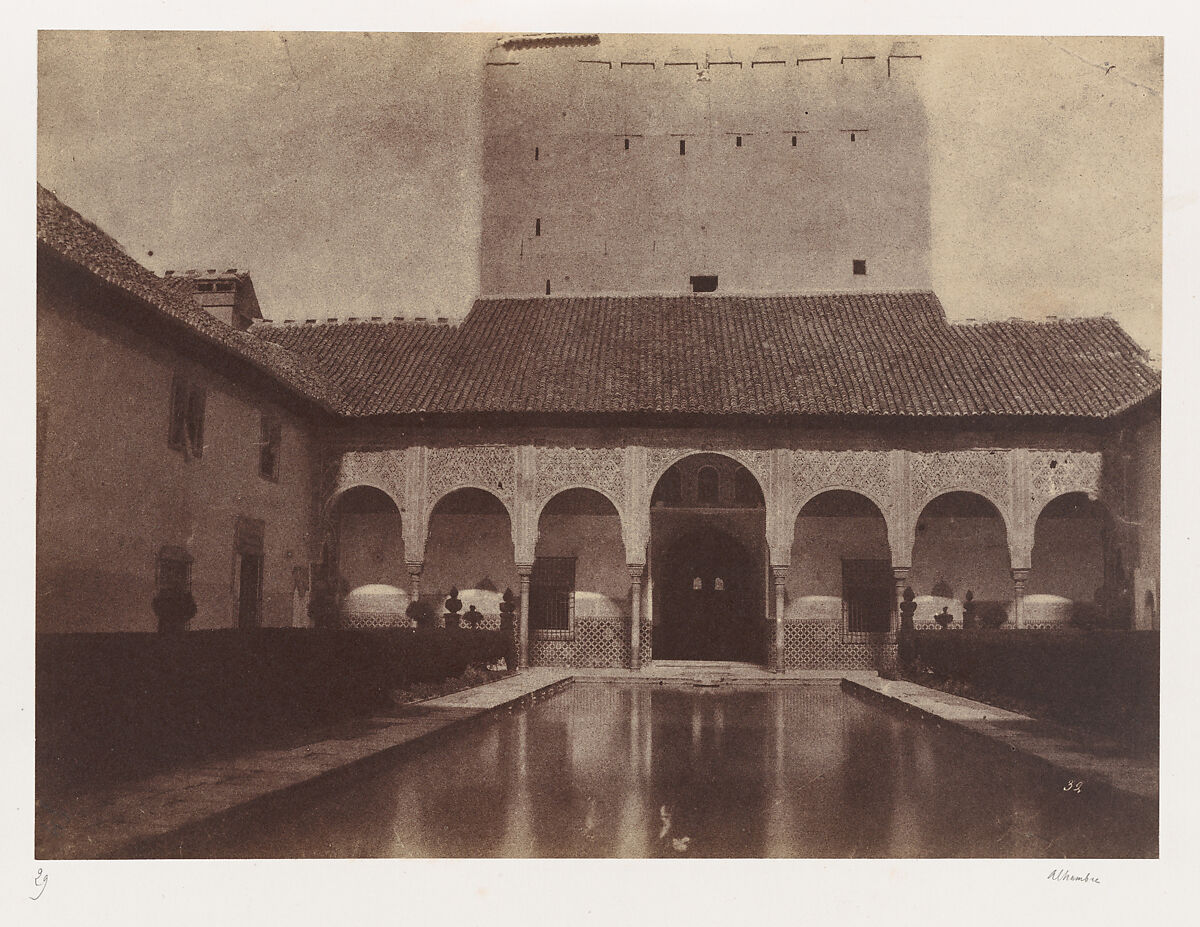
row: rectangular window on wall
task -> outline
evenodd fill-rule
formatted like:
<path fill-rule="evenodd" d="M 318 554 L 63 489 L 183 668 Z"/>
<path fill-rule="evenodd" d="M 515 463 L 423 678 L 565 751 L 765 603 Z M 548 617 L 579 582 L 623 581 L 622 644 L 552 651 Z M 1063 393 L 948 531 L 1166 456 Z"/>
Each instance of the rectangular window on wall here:
<path fill-rule="evenodd" d="M 195 383 L 180 375 L 176 375 L 172 380 L 168 442 L 170 447 L 184 451 L 185 455 L 197 457 L 202 456 L 204 445 L 204 423 L 206 399 L 206 391 L 203 385 Z"/>
<path fill-rule="evenodd" d="M 272 480 L 278 480 L 279 472 L 282 429 L 281 423 L 275 418 L 264 413 L 261 418 L 260 431 L 260 454 L 259 467 L 261 477 Z"/>
<path fill-rule="evenodd" d="M 535 559 L 530 581 L 530 629 L 536 631 L 569 633 L 573 625 L 576 559 L 572 557 L 540 557 Z"/>
<path fill-rule="evenodd" d="M 262 520 L 238 517 L 235 528 L 234 561 L 234 603 L 236 618 L 236 626 L 240 629 L 254 629 L 262 626 L 262 592 L 265 550 L 264 546 L 265 524 Z"/>
<path fill-rule="evenodd" d="M 158 631 L 163 632 L 185 631 L 196 610 L 196 604 L 192 596 L 192 558 L 184 547 L 167 545 L 160 548 L 155 563 L 155 593 L 152 606 L 158 620 Z"/>

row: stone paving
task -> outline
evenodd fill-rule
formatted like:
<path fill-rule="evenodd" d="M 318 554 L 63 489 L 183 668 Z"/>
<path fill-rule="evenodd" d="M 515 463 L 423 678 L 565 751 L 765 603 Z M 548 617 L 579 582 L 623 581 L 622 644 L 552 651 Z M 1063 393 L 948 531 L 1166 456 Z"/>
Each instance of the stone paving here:
<path fill-rule="evenodd" d="M 892 703 L 971 734 L 987 738 L 1057 770 L 1065 784 L 1070 781 L 1105 785 L 1116 792 L 1142 800 L 1157 801 L 1159 785 L 1158 757 L 1131 756 L 1115 742 L 1100 737 L 1088 736 L 1061 726 L 905 681 L 867 677 L 846 678 L 842 685 L 847 690 Z"/>
<path fill-rule="evenodd" d="M 689 682 L 701 686 L 752 685 L 840 684 L 847 690 L 1004 745 L 1023 756 L 1053 767 L 1067 781 L 1102 783 L 1123 794 L 1143 800 L 1158 800 L 1158 760 L 1125 755 L 1115 743 L 1088 738 L 1053 724 L 904 681 L 883 680 L 870 671 L 793 671 L 778 675 L 753 664 L 658 662 L 639 670 L 533 668 L 498 681 L 398 709 L 394 714 L 348 723 L 307 744 L 281 749 L 270 749 L 154 775 L 143 780 L 58 801 L 53 807 L 38 807 L 34 854 L 39 859 L 78 858 L 118 858 L 139 854 L 138 846 L 146 846 L 206 820 L 397 753 L 424 739 L 501 708 L 512 709 L 569 684 L 613 682 L 652 684 Z"/>

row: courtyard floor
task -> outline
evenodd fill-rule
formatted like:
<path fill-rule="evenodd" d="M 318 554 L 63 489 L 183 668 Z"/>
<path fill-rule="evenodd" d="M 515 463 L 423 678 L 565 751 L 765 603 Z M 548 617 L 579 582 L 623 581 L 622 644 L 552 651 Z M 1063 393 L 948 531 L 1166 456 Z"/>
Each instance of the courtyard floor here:
<path fill-rule="evenodd" d="M 835 684 L 890 709 L 913 713 L 926 722 L 947 726 L 1003 747 L 1022 759 L 1046 766 L 1062 779 L 1064 788 L 1109 789 L 1133 800 L 1157 802 L 1158 770 L 1156 759 L 1126 756 L 1115 743 L 1085 736 L 1050 723 L 904 681 L 883 680 L 871 671 L 794 671 L 778 675 L 751 664 L 656 662 L 636 673 L 627 670 L 534 668 L 486 685 L 398 708 L 393 713 L 348 723 L 314 736 L 313 742 L 287 748 L 254 751 L 235 758 L 187 767 L 118 786 L 94 790 L 38 807 L 35 838 L 36 858 L 117 858 L 159 855 L 174 834 L 287 793 L 323 786 L 336 776 L 364 774 L 408 750 L 420 750 L 438 741 L 442 735 L 496 710 L 513 710 L 571 684 L 636 683 L 646 684 L 692 682 L 696 686 Z"/>

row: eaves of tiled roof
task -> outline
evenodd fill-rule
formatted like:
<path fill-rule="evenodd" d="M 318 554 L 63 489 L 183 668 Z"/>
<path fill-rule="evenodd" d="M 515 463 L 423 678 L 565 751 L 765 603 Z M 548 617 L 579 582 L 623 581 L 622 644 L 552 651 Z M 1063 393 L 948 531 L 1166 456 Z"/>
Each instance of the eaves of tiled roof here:
<path fill-rule="evenodd" d="M 478 300 L 462 324 L 450 327 L 410 323 L 356 323 L 254 326 L 252 333 L 309 360 L 339 394 L 343 412 L 352 417 L 491 414 L 788 417 L 992 417 L 1111 418 L 1158 393 L 1161 380 L 1134 341 L 1110 318 L 1086 318 L 1045 322 L 1008 321 L 974 325 L 949 324 L 934 293 L 918 292 L 794 296 L 564 297 Z"/>
<path fill-rule="evenodd" d="M 65 261 L 130 294 L 151 310 L 193 336 L 240 359 L 277 381 L 290 391 L 328 411 L 339 411 L 337 393 L 329 388 L 320 372 L 306 360 L 289 352 L 286 348 L 233 328 L 196 306 L 187 287 L 164 281 L 125 253 L 114 239 L 62 202 L 51 191 L 37 184 L 37 240 Z"/>

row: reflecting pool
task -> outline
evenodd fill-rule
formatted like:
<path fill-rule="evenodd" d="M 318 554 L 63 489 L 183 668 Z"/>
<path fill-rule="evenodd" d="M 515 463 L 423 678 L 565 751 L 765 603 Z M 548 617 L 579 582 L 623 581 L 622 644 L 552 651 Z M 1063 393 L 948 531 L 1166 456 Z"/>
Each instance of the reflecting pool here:
<path fill-rule="evenodd" d="M 860 701 L 834 685 L 721 688 L 579 683 L 539 704 L 470 725 L 415 755 L 399 758 L 386 768 L 275 802 L 174 842 L 168 854 L 205 857 L 1135 857 L 1157 855 L 1157 816 L 1088 787 L 1068 792 L 1059 777 L 1023 766 L 990 746 Z"/>

